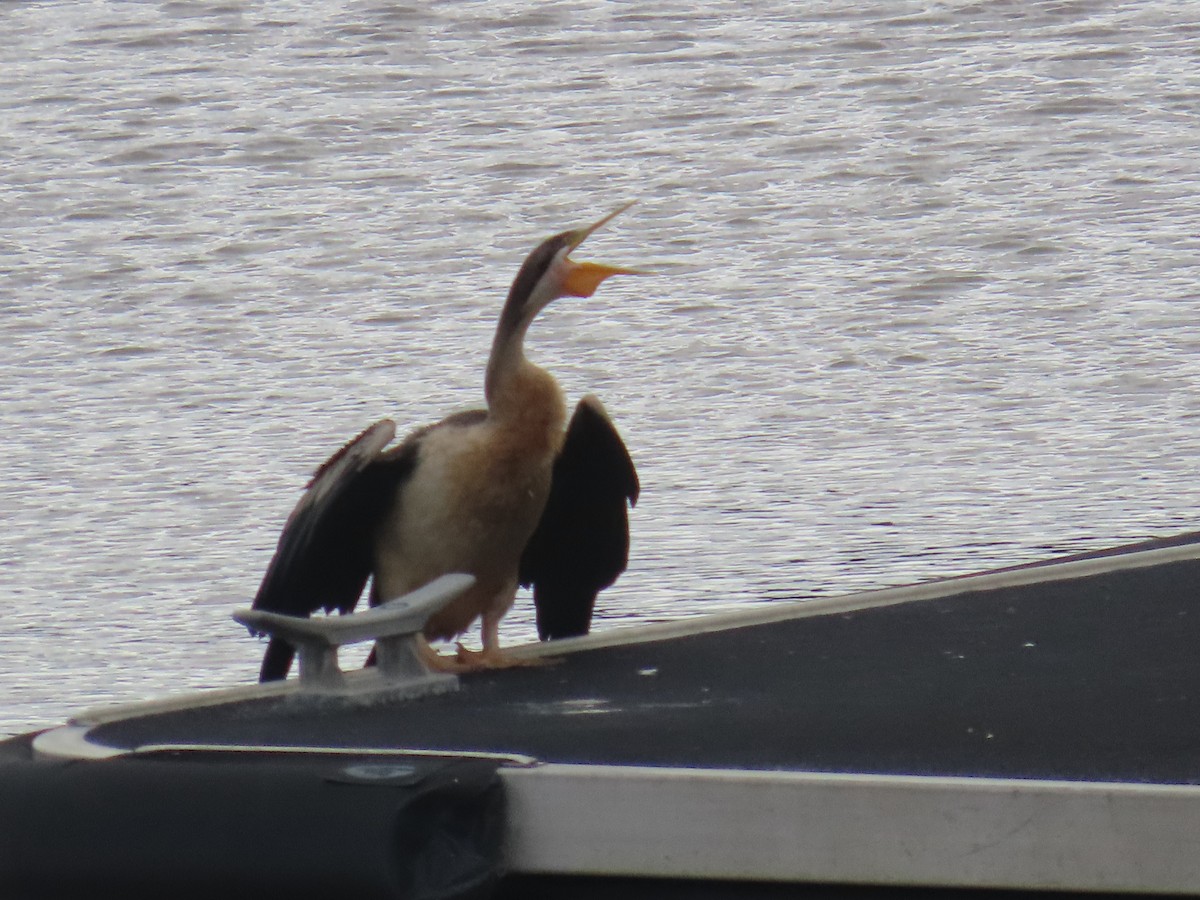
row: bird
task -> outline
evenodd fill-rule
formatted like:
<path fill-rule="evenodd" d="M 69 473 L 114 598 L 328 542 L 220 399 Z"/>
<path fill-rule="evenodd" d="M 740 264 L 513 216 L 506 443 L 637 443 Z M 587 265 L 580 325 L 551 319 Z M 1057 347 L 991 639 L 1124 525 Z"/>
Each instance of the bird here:
<path fill-rule="evenodd" d="M 392 445 L 397 430 L 393 419 L 378 420 L 346 444 L 317 469 L 285 524 L 252 606 L 256 609 L 299 616 L 353 612 L 369 580 L 371 606 L 403 595 L 449 572 L 474 575 L 474 585 L 429 618 L 422 632 L 426 641 L 455 639 L 481 619 L 481 651 L 467 651 L 460 642 L 456 656 L 437 654 L 425 643 L 426 658 L 432 666 L 453 671 L 501 668 L 518 662 L 500 648 L 498 624 L 514 603 L 519 584 L 533 589 L 539 635 L 544 641 L 588 632 L 596 594 L 616 580 L 629 564 L 628 509 L 636 504 L 641 486 L 630 454 L 599 399 L 583 396 L 567 424 L 565 396 L 551 373 L 527 360 L 523 345 L 530 325 L 544 308 L 561 297 L 590 298 L 603 281 L 614 275 L 645 274 L 642 270 L 573 260 L 570 256 L 587 238 L 632 204 L 626 204 L 588 227 L 564 231 L 541 242 L 521 264 L 499 316 L 484 374 L 484 408 L 454 413 Z M 285 679 L 296 651 L 282 639 L 270 638 L 260 667 L 260 682 Z"/>

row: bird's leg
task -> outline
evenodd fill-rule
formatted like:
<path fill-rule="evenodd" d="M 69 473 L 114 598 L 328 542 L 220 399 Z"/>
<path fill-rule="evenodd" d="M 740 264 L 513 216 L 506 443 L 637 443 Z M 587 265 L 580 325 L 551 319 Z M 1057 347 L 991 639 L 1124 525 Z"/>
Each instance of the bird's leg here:
<path fill-rule="evenodd" d="M 481 635 L 484 654 L 501 655 L 500 642 L 498 630 L 500 615 L 495 615 L 488 609 L 481 616 Z"/>
<path fill-rule="evenodd" d="M 507 608 L 505 605 L 498 615 L 489 610 L 482 613 L 481 632 L 483 647 L 481 651 L 471 651 L 459 643 L 457 653 L 457 660 L 462 667 L 461 671 L 509 668 L 545 665 L 554 661 L 543 658 L 534 658 L 518 657 L 504 651 L 500 648 L 498 629 L 500 620 Z"/>

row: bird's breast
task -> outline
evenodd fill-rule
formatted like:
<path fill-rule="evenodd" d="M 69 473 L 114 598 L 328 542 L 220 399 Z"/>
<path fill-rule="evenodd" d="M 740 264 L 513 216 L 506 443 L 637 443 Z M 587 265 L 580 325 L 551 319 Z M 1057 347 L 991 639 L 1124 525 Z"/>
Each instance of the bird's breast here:
<path fill-rule="evenodd" d="M 417 587 L 446 572 L 459 571 L 474 574 L 478 580 L 501 585 L 514 579 L 520 556 L 542 513 L 549 491 L 553 462 L 559 446 L 546 436 L 485 421 L 467 428 L 436 428 L 423 437 L 414 473 L 402 487 L 376 544 L 376 573 L 385 596 L 392 596 Z"/>

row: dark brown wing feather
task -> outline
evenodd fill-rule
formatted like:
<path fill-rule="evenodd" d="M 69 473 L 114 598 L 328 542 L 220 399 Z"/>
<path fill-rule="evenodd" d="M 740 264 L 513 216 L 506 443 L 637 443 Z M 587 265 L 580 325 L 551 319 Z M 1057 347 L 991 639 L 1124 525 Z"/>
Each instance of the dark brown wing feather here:
<path fill-rule="evenodd" d="M 640 488 L 635 467 L 621 438 L 598 399 L 589 395 L 580 401 L 569 424 L 562 450 L 554 465 L 552 485 L 545 511 L 523 554 L 518 575 L 522 585 L 533 588 L 539 636 L 543 641 L 588 633 L 597 592 L 611 585 L 627 566 L 629 546 L 628 507 L 636 504 Z"/>
<path fill-rule="evenodd" d="M 409 441 L 385 455 L 382 450 L 394 437 L 395 427 L 392 421 L 383 419 L 352 440 L 319 468 L 285 524 L 274 555 L 255 598 L 252 608 L 305 617 L 321 609 L 346 613 L 354 608 L 372 571 L 373 536 L 396 494 L 397 487 L 414 469 L 416 446 Z M 294 653 L 290 645 L 274 640 L 269 643 L 260 672 L 260 681 L 285 678 Z"/>

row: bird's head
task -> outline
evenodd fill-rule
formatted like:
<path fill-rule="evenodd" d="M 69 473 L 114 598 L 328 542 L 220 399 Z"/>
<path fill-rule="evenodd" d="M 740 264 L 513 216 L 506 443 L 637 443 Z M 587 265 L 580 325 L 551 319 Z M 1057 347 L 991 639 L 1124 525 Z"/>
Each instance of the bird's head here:
<path fill-rule="evenodd" d="M 578 262 L 570 258 L 570 254 L 588 237 L 632 204 L 628 203 L 591 225 L 583 228 L 565 231 L 547 239 L 531 252 L 522 265 L 510 289 L 503 317 L 515 324 L 519 321 L 527 323 L 552 301 L 565 296 L 590 297 L 606 278 L 619 274 L 642 274 L 639 270 L 590 262 Z"/>

